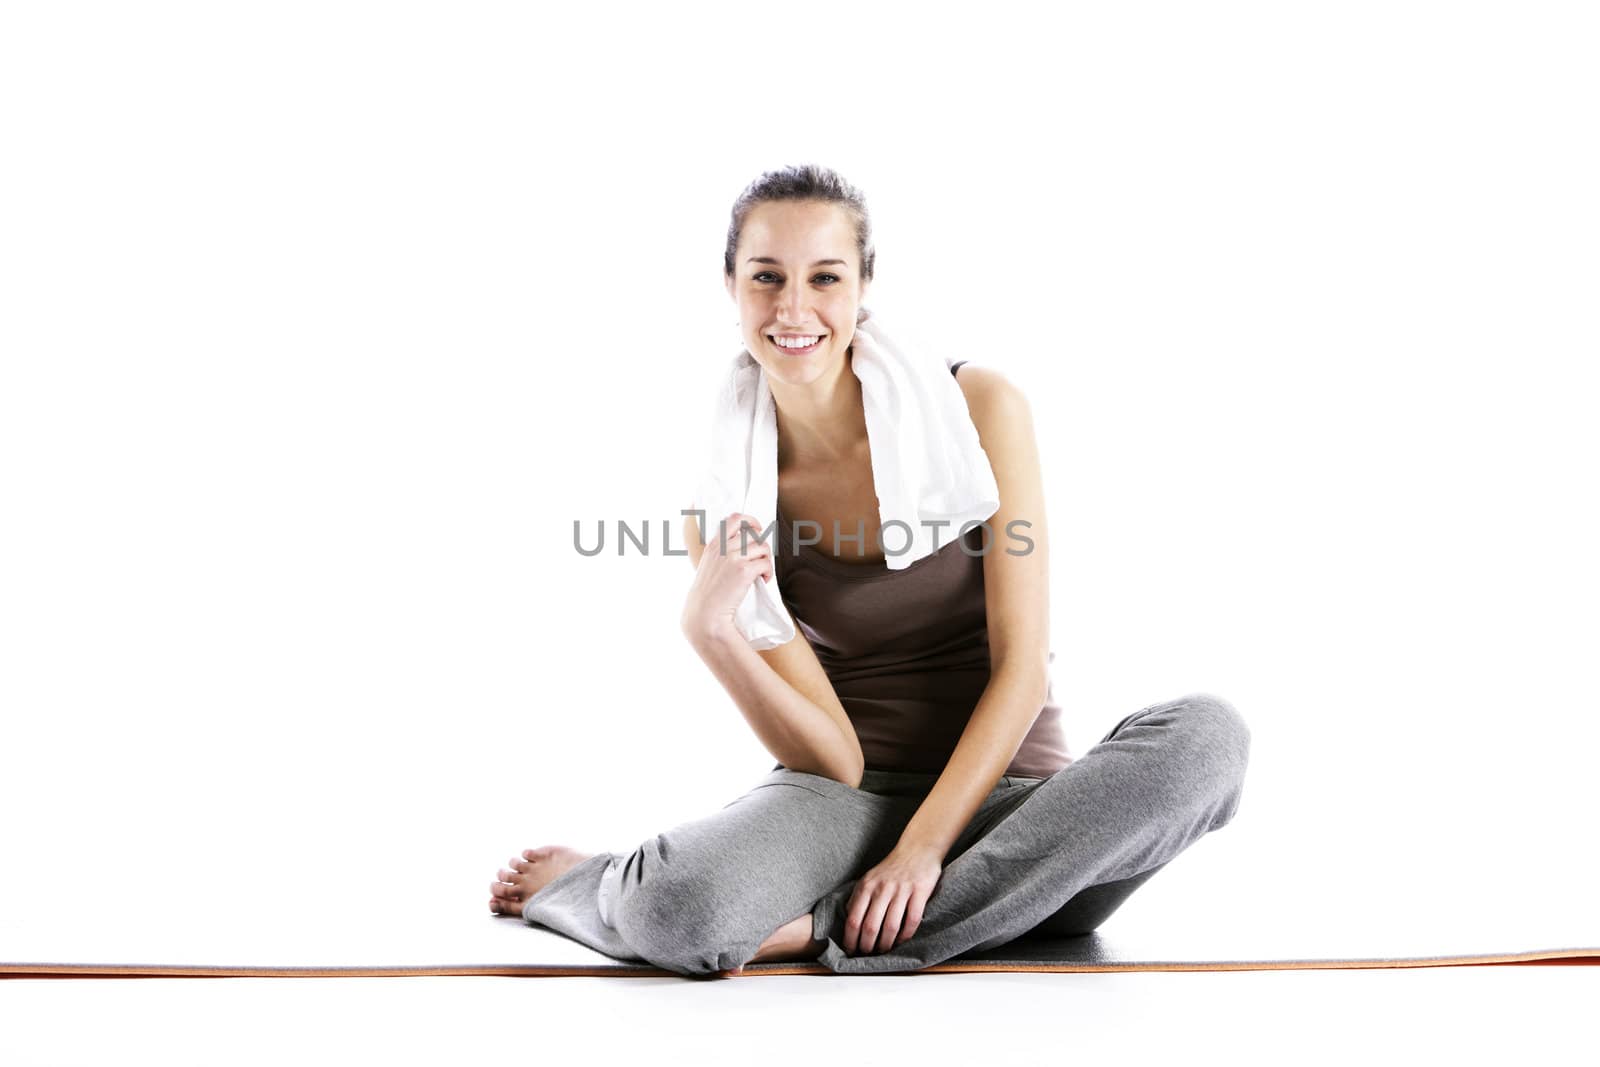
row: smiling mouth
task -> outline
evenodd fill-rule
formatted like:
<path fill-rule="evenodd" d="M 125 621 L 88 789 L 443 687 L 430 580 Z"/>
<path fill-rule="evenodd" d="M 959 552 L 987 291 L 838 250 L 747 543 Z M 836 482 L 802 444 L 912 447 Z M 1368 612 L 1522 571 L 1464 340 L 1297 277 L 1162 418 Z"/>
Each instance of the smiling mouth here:
<path fill-rule="evenodd" d="M 803 347 L 787 346 L 779 343 L 774 335 L 767 335 L 769 340 L 779 351 L 792 355 L 801 355 L 813 352 L 826 340 L 828 335 L 814 335 L 818 338 L 811 344 Z"/>

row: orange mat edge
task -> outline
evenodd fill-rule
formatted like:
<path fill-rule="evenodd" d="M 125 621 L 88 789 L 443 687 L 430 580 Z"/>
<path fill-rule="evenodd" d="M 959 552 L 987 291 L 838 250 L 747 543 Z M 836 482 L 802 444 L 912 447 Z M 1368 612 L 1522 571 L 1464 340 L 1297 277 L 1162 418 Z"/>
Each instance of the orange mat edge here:
<path fill-rule="evenodd" d="M 441 976 L 564 977 L 684 977 L 652 966 L 608 965 L 480 965 L 368 967 L 277 967 L 117 964 L 2 963 L 0 977 L 293 977 L 412 977 Z M 1600 948 L 1537 950 L 1527 952 L 1411 958 L 1127 963 L 1038 963 L 991 961 L 951 961 L 915 971 L 880 972 L 892 976 L 941 973 L 1064 973 L 1348 969 L 1526 964 L 1600 965 Z M 734 977 L 759 977 L 769 975 L 816 975 L 842 977 L 869 977 L 873 975 L 839 975 L 814 962 L 754 964 Z"/>

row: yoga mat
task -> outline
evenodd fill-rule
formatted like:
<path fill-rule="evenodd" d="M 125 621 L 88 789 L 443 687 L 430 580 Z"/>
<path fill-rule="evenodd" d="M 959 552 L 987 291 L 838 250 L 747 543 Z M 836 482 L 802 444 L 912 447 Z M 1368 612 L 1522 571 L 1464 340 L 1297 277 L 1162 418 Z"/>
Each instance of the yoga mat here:
<path fill-rule="evenodd" d="M 83 916 L 68 922 L 0 921 L 0 976 L 13 977 L 321 977 L 474 975 L 540 977 L 682 977 L 648 965 L 618 961 L 520 919 L 465 914 L 399 921 L 393 916 L 358 911 L 335 920 L 279 916 L 262 919 L 246 913 L 185 917 Z M 1233 923 L 1205 929 L 1189 923 L 1109 923 L 1099 932 L 1075 938 L 1023 938 L 984 952 L 970 953 L 919 971 L 897 973 L 1197 971 L 1339 969 L 1525 964 L 1600 964 L 1600 942 L 1552 939 L 1549 930 L 1562 926 L 1559 914 L 1523 924 L 1523 931 L 1441 930 L 1402 920 L 1390 926 L 1340 927 L 1308 922 L 1291 928 Z M 750 963 L 737 977 L 813 974 L 844 978 L 812 962 Z"/>

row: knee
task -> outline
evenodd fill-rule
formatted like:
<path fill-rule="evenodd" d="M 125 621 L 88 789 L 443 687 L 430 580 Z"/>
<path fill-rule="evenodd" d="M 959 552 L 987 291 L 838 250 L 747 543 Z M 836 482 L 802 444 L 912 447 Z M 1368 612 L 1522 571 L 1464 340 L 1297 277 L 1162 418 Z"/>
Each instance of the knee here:
<path fill-rule="evenodd" d="M 660 865 L 645 882 L 622 886 L 613 905 L 612 922 L 619 935 L 642 957 L 654 965 L 688 976 L 705 976 L 737 967 L 746 962 L 737 949 L 724 940 L 728 930 L 725 907 L 715 881 L 707 872 L 679 872 Z"/>
<path fill-rule="evenodd" d="M 1243 717 L 1230 702 L 1209 692 L 1196 692 L 1179 699 L 1184 708 L 1182 719 L 1194 745 L 1206 758 L 1209 766 L 1236 789 L 1241 784 L 1248 763 L 1252 732 Z"/>

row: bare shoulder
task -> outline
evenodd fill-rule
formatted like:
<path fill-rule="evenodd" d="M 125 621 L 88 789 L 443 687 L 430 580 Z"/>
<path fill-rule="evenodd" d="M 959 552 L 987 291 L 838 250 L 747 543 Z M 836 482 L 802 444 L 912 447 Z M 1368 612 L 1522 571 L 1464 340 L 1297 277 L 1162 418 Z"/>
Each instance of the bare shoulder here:
<path fill-rule="evenodd" d="M 1001 429 L 1008 423 L 1027 423 L 1030 411 L 1026 395 L 1022 389 L 997 369 L 969 364 L 959 367 L 956 379 L 967 401 L 969 412 L 981 437 L 986 437 Z"/>

